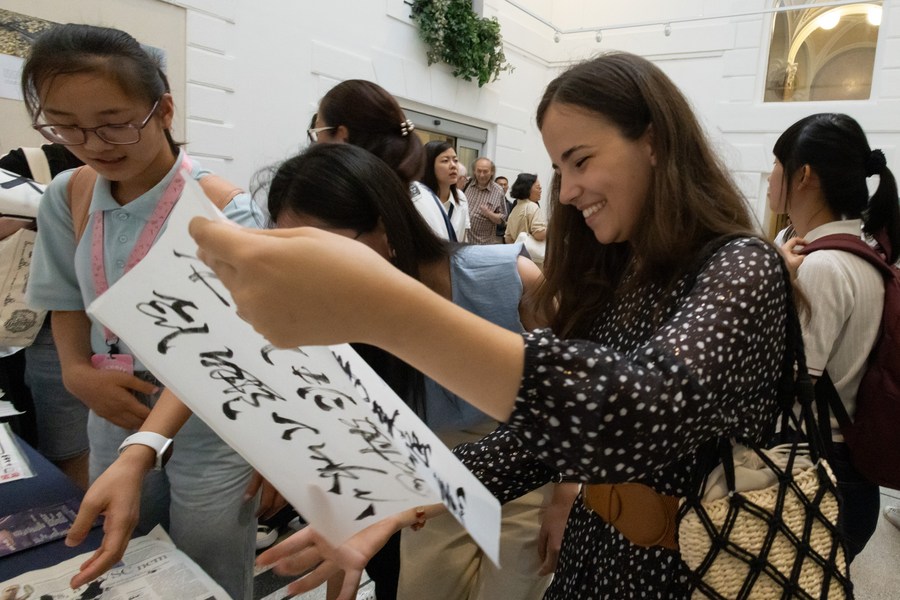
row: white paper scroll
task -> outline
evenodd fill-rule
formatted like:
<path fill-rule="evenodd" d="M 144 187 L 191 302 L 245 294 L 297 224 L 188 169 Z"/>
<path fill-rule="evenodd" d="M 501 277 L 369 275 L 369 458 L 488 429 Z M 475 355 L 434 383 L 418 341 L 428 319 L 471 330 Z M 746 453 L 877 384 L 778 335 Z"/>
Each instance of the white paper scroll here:
<path fill-rule="evenodd" d="M 195 216 L 224 219 L 191 179 L 171 216 L 166 231 L 144 259 L 90 306 L 88 312 L 118 334 L 140 361 L 283 494 L 302 516 L 333 543 L 338 543 L 381 518 L 412 507 L 442 501 L 496 564 L 498 557 L 500 508 L 498 502 L 348 345 L 277 350 L 238 317 L 230 295 L 207 266 L 196 258 L 196 246 L 188 232 L 188 222 Z"/>

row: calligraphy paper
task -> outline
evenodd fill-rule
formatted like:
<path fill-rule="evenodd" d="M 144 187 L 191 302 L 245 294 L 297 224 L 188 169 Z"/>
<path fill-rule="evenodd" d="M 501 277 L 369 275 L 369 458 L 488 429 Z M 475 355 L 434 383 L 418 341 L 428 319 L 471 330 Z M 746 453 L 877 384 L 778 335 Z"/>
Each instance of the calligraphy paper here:
<path fill-rule="evenodd" d="M 238 316 L 232 298 L 208 267 L 196 258 L 196 245 L 188 233 L 188 224 L 194 216 L 225 219 L 190 179 L 162 235 L 144 259 L 89 307 L 88 312 L 121 338 L 140 361 L 220 436 L 260 472 L 330 542 L 338 544 L 360 530 L 389 515 L 418 506 L 442 501 L 491 559 L 498 563 L 500 504 L 348 345 L 275 349 Z"/>

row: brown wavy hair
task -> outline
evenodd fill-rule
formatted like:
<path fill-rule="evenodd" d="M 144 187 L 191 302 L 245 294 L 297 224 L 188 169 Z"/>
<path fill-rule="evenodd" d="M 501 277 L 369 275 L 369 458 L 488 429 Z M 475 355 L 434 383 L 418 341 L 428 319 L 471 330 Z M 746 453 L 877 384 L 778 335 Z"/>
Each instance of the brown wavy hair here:
<path fill-rule="evenodd" d="M 676 283 L 701 248 L 713 239 L 733 232 L 759 236 L 759 229 L 746 201 L 712 149 L 685 96 L 659 68 L 645 59 L 628 53 L 617 52 L 600 55 L 570 68 L 549 84 L 537 108 L 537 125 L 542 128 L 547 109 L 555 103 L 570 105 L 597 115 L 617 127 L 625 138 L 637 141 L 651 126 L 656 160 L 648 197 L 638 221 L 643 224 L 628 243 L 599 244 L 577 208 L 559 203 L 558 193 L 551 194 L 550 220 L 544 266 L 546 281 L 537 300 L 545 314 L 556 314 L 551 323 L 557 333 L 565 337 L 585 336 L 597 312 L 610 301 L 619 290 L 624 277 L 629 272 L 628 289 L 653 282 L 668 288 Z"/>

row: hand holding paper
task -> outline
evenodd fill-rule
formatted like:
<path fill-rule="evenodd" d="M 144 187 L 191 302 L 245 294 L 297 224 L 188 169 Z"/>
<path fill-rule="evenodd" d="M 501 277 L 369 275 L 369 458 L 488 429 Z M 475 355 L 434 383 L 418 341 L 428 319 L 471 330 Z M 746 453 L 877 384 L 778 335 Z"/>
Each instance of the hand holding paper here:
<path fill-rule="evenodd" d="M 89 311 L 110 328 L 159 379 L 284 495 L 330 544 L 336 546 L 372 524 L 411 507 L 443 502 L 493 560 L 498 556 L 499 506 L 496 500 L 349 346 L 291 347 L 295 342 L 322 344 L 349 336 L 368 321 L 358 308 L 360 289 L 372 289 L 384 279 L 444 301 L 363 246 L 324 232 L 304 229 L 273 233 L 253 233 L 225 224 L 196 221 L 195 233 L 203 240 L 204 230 L 214 237 L 205 258 L 218 267 L 215 274 L 197 258 L 197 247 L 188 234 L 188 222 L 199 214 L 214 220 L 222 218 L 193 182 L 189 180 L 164 233 L 144 259 L 90 306 Z M 301 248 L 318 270 L 312 273 L 300 270 L 284 255 L 283 244 Z M 255 283 L 237 305 L 222 284 L 236 278 Z M 257 334 L 241 317 L 253 322 L 284 349 L 278 349 Z M 364 283 L 342 278 L 348 268 Z M 380 299 L 380 309 L 394 308 L 388 300 Z M 303 334 L 283 333 L 295 329 Z"/>

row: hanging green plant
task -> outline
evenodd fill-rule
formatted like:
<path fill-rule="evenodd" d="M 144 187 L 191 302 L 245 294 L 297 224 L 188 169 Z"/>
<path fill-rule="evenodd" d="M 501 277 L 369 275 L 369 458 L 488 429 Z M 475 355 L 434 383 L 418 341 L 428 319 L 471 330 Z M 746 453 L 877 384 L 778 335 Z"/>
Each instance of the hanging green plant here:
<path fill-rule="evenodd" d="M 428 45 L 427 57 L 429 66 L 440 61 L 452 66 L 454 76 L 468 81 L 477 80 L 479 87 L 498 78 L 502 71 L 513 72 L 513 66 L 506 62 L 499 23 L 496 18 L 481 18 L 472 9 L 472 0 L 411 0 L 412 19 L 418 26 L 421 39 Z"/>

